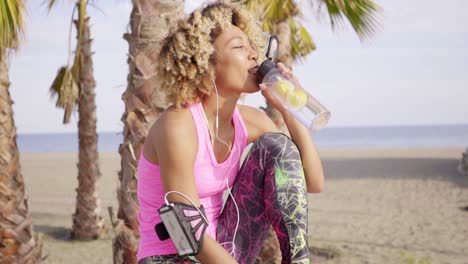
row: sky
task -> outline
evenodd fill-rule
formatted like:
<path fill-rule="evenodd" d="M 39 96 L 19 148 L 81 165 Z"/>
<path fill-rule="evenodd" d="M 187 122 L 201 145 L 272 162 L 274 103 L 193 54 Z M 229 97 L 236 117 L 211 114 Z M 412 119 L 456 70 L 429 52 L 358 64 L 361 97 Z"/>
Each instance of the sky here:
<path fill-rule="evenodd" d="M 468 2 L 461 0 L 411 0 L 375 0 L 382 8 L 379 18 L 380 24 L 378 31 L 368 40 L 360 41 L 349 25 L 344 24 L 333 31 L 326 16 L 320 16 L 311 11 L 307 4 L 303 4 L 304 17 L 300 20 L 311 33 L 318 49 L 293 66 L 293 71 L 307 90 L 332 112 L 328 127 L 390 126 L 462 124 L 468 124 L 468 15 Z M 55 9 L 48 12 L 42 0 L 28 0 L 27 6 L 25 42 L 18 52 L 10 58 L 10 92 L 13 100 L 14 117 L 18 133 L 56 133 L 77 131 L 78 113 L 73 114 L 70 124 L 62 125 L 63 111 L 55 107 L 55 99 L 50 99 L 49 88 L 59 67 L 67 63 L 70 21 L 73 7 L 71 0 L 60 0 Z M 95 0 L 95 5 L 88 8 L 91 17 L 96 85 L 98 132 L 119 132 L 124 127 L 120 119 L 125 108 L 121 97 L 126 88 L 128 43 L 121 37 L 127 30 L 131 6 L 131 0 Z M 245 104 L 257 107 L 265 103 L 260 93 L 247 96 Z M 189 12 L 200 5 L 201 1 L 185 0 L 185 11 Z M 72 31 L 72 50 L 75 45 L 75 31 Z"/>

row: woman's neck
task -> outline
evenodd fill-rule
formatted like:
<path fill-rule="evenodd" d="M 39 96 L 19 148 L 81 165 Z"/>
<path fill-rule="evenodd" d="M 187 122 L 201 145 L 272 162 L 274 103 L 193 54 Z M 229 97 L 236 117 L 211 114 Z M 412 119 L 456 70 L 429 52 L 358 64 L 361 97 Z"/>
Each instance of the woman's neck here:
<path fill-rule="evenodd" d="M 224 128 L 230 125 L 232 118 L 239 96 L 232 95 L 226 96 L 219 92 L 218 97 L 218 105 L 217 102 L 217 96 L 215 92 L 212 92 L 211 95 L 205 97 L 202 103 L 203 108 L 205 113 L 208 120 L 209 126 L 213 128 L 215 127 L 217 110 L 217 104 L 218 106 L 218 117 L 219 125 L 218 123 L 220 129 Z"/>

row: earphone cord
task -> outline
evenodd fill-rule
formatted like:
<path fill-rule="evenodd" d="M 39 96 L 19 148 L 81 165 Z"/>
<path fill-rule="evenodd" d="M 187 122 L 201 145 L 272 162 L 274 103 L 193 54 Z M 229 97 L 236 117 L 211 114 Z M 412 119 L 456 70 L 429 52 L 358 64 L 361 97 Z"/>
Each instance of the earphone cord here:
<path fill-rule="evenodd" d="M 229 167 L 229 172 L 226 174 L 225 181 L 228 192 L 232 199 L 234 203 L 236 209 L 237 215 L 237 220 L 236 227 L 234 232 L 232 241 L 228 242 L 220 243 L 220 245 L 228 244 L 232 244 L 232 249 L 230 253 L 235 259 L 235 243 L 234 243 L 237 233 L 240 221 L 240 215 L 238 206 L 232 194 L 231 189 L 229 186 L 229 182 L 228 177 L 231 173 L 232 170 L 240 159 L 241 157 L 241 153 L 238 145 L 236 141 L 236 148 L 237 146 L 238 156 L 236 162 L 234 162 L 234 166 Z M 216 117 L 215 124 L 216 128 L 215 137 L 216 139 L 224 144 L 229 148 L 229 154 L 232 150 L 228 143 L 227 143 L 218 137 L 219 119 L 219 97 L 217 88 L 215 83 L 213 79 L 212 80 L 215 89 L 216 97 Z M 205 113 L 205 117 L 208 125 L 208 120 Z"/>
<path fill-rule="evenodd" d="M 228 244 L 232 244 L 232 249 L 230 253 L 234 258 L 235 252 L 235 243 L 234 243 L 237 233 L 240 222 L 240 215 L 238 206 L 233 195 L 229 186 L 229 182 L 228 177 L 237 163 L 240 159 L 242 154 L 238 144 L 235 141 L 237 152 L 238 150 L 238 156 L 233 166 L 230 167 L 228 173 L 226 174 L 225 181 L 227 190 L 233 201 L 236 209 L 237 215 L 237 221 L 233 236 L 233 238 L 231 242 L 220 243 L 220 245 Z M 216 127 L 215 136 L 213 139 L 213 147 L 214 145 L 214 140 L 217 140 L 226 145 L 229 150 L 229 153 L 231 153 L 232 149 L 229 144 L 224 141 L 218 136 L 219 126 L 219 96 L 217 88 L 215 83 L 213 79 L 212 79 L 216 94 L 216 114 L 215 125 Z M 195 205 L 191 199 L 181 193 L 175 191 L 171 191 L 165 194 L 166 205 L 168 202 L 166 198 L 168 194 L 173 192 L 179 194 L 183 196 Z M 205 120 L 209 128 L 208 119 L 204 110 L 202 106 L 202 110 L 204 114 Z M 203 219 L 207 221 L 206 218 Z"/>
<path fill-rule="evenodd" d="M 191 203 L 196 209 L 200 214 L 201 216 L 204 220 L 207 225 L 208 226 L 209 226 L 209 222 L 208 221 L 204 215 L 201 211 L 196 205 L 193 201 L 193 200 L 189 198 L 189 197 L 182 193 L 177 191 L 169 191 L 165 194 L 164 198 L 166 205 L 170 205 L 171 203 L 168 202 L 167 197 L 169 194 L 174 193 L 178 194 L 182 196 L 187 199 L 187 200 L 191 202 Z"/>
<path fill-rule="evenodd" d="M 215 123 L 216 129 L 215 134 L 215 138 L 219 141 L 225 145 L 226 145 L 229 150 L 230 153 L 232 150 L 231 146 L 226 142 L 219 138 L 218 134 L 219 128 L 219 100 L 218 91 L 214 82 L 213 80 L 214 88 L 215 86 L 216 100 L 216 116 Z M 206 119 L 206 115 L 205 113 L 205 117 Z"/>
<path fill-rule="evenodd" d="M 236 148 L 239 153 L 238 158 L 234 164 L 234 165 L 230 167 L 229 173 L 226 174 L 225 181 L 229 196 L 231 197 L 236 209 L 237 215 L 237 220 L 235 229 L 233 234 L 233 238 L 231 242 L 228 242 L 220 243 L 220 245 L 228 244 L 232 244 L 232 249 L 230 253 L 235 259 L 235 243 L 234 243 L 237 233 L 240 222 L 240 214 L 238 206 L 233 195 L 229 186 L 228 176 L 229 176 L 233 168 L 235 168 L 237 163 L 237 160 L 240 160 L 241 154 L 240 150 L 236 142 Z"/>

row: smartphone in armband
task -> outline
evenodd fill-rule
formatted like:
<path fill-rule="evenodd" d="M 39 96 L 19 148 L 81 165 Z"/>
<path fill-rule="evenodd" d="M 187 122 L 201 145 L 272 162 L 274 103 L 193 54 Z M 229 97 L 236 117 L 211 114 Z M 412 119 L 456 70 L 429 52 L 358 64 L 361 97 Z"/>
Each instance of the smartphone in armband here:
<path fill-rule="evenodd" d="M 160 240 L 171 238 L 180 256 L 192 256 L 197 254 L 201 246 L 201 239 L 197 240 L 194 233 L 196 232 L 183 212 L 184 210 L 183 206 L 178 204 L 174 205 L 170 204 L 168 205 L 164 205 L 158 210 L 162 221 L 163 222 L 155 226 L 156 232 Z"/>

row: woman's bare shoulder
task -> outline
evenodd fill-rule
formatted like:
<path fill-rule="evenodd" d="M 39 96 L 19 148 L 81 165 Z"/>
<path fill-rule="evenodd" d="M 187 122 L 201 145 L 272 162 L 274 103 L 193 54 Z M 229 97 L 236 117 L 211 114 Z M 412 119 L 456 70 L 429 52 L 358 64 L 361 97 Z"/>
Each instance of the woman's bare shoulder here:
<path fill-rule="evenodd" d="M 170 107 L 160 114 L 158 118 L 151 127 L 145 140 L 144 149 L 145 157 L 157 163 L 158 159 L 157 154 L 159 150 L 166 151 L 171 147 L 172 147 L 171 151 L 179 151 L 177 146 L 182 146 L 188 150 L 196 148 L 197 140 L 196 128 L 192 118 L 191 111 L 187 108 L 180 108 Z"/>

